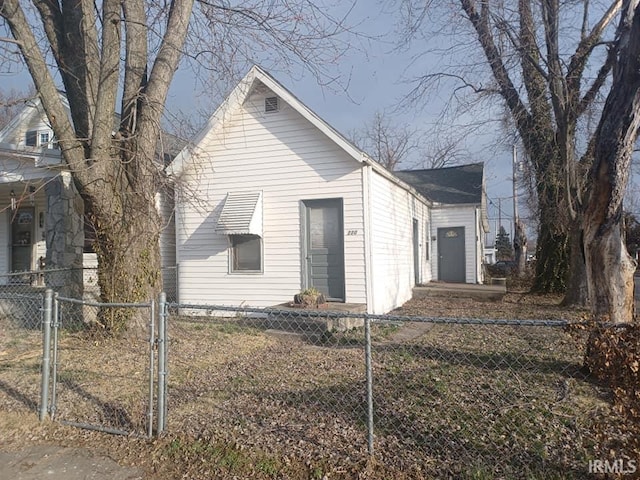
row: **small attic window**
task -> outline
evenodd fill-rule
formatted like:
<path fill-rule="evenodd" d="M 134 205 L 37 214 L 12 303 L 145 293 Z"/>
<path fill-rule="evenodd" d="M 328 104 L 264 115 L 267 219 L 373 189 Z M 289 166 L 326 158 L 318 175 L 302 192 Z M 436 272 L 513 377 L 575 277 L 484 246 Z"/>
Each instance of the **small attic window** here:
<path fill-rule="evenodd" d="M 52 149 L 53 148 L 58 148 L 57 142 L 55 140 L 53 136 L 53 132 L 49 130 L 30 130 L 26 132 L 25 139 L 25 145 L 29 147 L 39 147 Z"/>
<path fill-rule="evenodd" d="M 279 109 L 279 101 L 278 97 L 266 97 L 265 100 L 265 113 L 270 113 L 277 112 Z"/>

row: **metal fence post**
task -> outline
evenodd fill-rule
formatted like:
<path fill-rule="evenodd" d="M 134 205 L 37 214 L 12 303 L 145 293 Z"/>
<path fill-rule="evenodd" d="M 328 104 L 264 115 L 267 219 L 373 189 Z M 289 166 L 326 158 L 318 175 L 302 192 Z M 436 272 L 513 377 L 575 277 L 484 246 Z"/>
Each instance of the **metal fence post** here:
<path fill-rule="evenodd" d="M 57 407 L 57 378 L 58 356 L 58 333 L 60 324 L 59 317 L 59 310 L 58 293 L 56 292 L 53 296 L 52 321 L 53 323 L 53 346 L 51 376 L 51 400 L 50 415 L 52 419 L 54 419 Z"/>
<path fill-rule="evenodd" d="M 165 302 L 163 320 L 163 330 L 164 348 L 163 352 L 164 358 L 164 390 L 163 394 L 164 402 L 164 409 L 163 432 L 166 428 L 166 424 L 168 415 L 168 385 L 169 367 L 168 363 L 169 351 L 169 346 L 170 342 L 167 327 L 169 318 L 166 294 L 164 297 Z"/>
<path fill-rule="evenodd" d="M 166 383 L 166 359 L 165 355 L 166 347 L 166 292 L 161 292 L 159 299 L 159 314 L 158 337 L 158 380 L 157 387 L 158 391 L 157 396 L 157 433 L 160 434 L 165 430 L 166 423 L 165 416 L 166 394 L 165 381 Z"/>
<path fill-rule="evenodd" d="M 53 291 L 48 288 L 45 292 L 43 311 L 43 351 L 42 360 L 41 383 L 41 399 L 39 415 L 39 421 L 44 421 L 47 413 L 48 407 L 50 364 L 51 334 L 51 325 L 52 305 Z"/>
<path fill-rule="evenodd" d="M 373 407 L 373 380 L 372 363 L 371 340 L 371 321 L 368 315 L 365 315 L 365 351 L 366 373 L 367 403 L 367 420 L 368 442 L 368 452 L 371 457 L 374 453 L 374 425 L 373 416 L 374 412 Z"/>
<path fill-rule="evenodd" d="M 153 411 L 154 389 L 154 381 L 155 377 L 154 373 L 155 359 L 155 301 L 152 299 L 150 310 L 149 337 L 149 387 L 148 410 L 147 417 L 148 415 L 148 423 L 147 436 L 151 437 L 153 433 Z"/>

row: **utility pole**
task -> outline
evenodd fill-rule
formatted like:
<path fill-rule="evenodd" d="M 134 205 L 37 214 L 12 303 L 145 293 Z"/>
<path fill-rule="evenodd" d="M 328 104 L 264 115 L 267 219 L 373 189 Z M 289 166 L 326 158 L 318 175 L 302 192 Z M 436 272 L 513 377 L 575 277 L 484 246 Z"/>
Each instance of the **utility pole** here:
<path fill-rule="evenodd" d="M 518 168 L 517 151 L 516 143 L 514 141 L 513 148 L 513 171 L 512 169 L 513 177 L 512 181 L 513 187 L 513 222 L 514 230 L 513 241 L 517 274 L 520 277 L 525 274 L 527 246 L 527 240 L 525 232 L 524 225 L 520 222 L 518 214 L 517 195 L 517 172 Z"/>
<path fill-rule="evenodd" d="M 499 232 L 500 232 L 500 228 L 502 227 L 502 217 L 501 202 L 502 198 L 500 196 L 498 199 L 498 227 L 496 230 L 496 239 Z M 494 243 L 495 245 L 495 241 L 494 239 Z"/>

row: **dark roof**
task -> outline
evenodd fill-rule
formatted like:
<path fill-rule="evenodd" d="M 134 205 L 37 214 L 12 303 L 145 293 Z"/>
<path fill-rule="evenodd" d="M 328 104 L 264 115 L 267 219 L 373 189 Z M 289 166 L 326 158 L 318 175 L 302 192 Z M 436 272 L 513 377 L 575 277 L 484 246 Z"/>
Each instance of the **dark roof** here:
<path fill-rule="evenodd" d="M 466 165 L 442 168 L 438 169 L 398 171 L 394 172 L 397 177 L 413 187 L 420 193 L 433 202 L 448 204 L 478 204 L 482 203 L 483 183 L 483 163 L 476 163 Z"/>

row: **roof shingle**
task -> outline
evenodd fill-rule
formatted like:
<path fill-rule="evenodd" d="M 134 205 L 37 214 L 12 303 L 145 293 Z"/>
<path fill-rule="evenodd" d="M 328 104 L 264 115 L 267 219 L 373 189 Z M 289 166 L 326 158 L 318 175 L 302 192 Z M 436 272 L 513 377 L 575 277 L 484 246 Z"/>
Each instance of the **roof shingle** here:
<path fill-rule="evenodd" d="M 448 204 L 481 204 L 483 189 L 483 163 L 475 163 L 466 165 L 433 169 L 396 171 L 392 172 L 400 179 L 412 186 L 425 197 L 434 202 Z"/>

